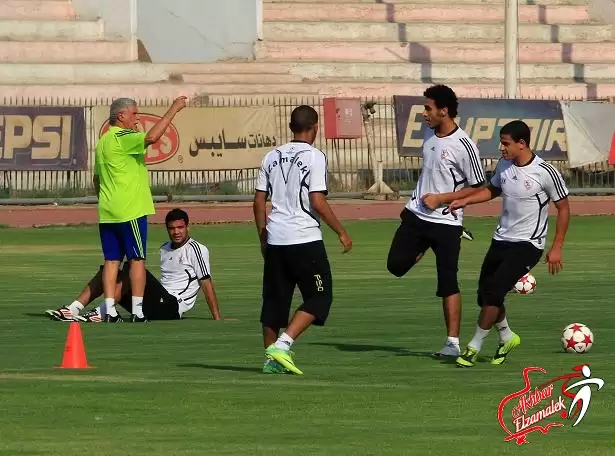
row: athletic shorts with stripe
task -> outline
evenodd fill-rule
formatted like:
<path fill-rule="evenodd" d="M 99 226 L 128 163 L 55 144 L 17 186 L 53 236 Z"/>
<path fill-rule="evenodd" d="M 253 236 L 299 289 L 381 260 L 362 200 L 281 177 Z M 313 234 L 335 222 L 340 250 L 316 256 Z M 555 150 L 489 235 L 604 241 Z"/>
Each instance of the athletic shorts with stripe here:
<path fill-rule="evenodd" d="M 140 259 L 146 259 L 147 241 L 147 215 L 142 217 L 122 223 L 99 223 L 99 232 L 104 258 L 107 261 L 122 261 L 125 256 L 127 260 Z"/>
<path fill-rule="evenodd" d="M 286 328 L 289 322 L 291 306 L 295 287 L 298 286 L 304 302 L 296 310 L 305 312 L 315 317 L 313 324 L 317 326 L 324 326 L 329 314 L 333 298 L 331 269 L 323 241 L 314 241 L 309 243 L 290 245 L 268 245 L 265 251 L 262 295 L 263 299 L 260 320 L 263 326 L 280 329 Z"/>

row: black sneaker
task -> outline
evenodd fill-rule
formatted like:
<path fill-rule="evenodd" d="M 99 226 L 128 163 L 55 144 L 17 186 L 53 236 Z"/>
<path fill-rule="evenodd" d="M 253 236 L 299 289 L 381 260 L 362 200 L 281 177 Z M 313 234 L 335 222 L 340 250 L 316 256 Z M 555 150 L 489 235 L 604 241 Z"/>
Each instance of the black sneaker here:
<path fill-rule="evenodd" d="M 462 227 L 462 233 L 461 237 L 466 239 L 470 241 L 472 241 L 474 240 L 474 236 L 473 235 L 469 230 L 464 227 Z"/>
<path fill-rule="evenodd" d="M 149 321 L 146 316 L 142 317 L 138 317 L 137 315 L 133 314 L 131 316 L 131 322 L 136 323 L 148 323 Z"/>
<path fill-rule="evenodd" d="M 71 322 L 76 320 L 71 311 L 71 310 L 66 307 L 64 307 L 54 310 L 50 309 L 45 311 L 45 313 L 50 319 L 58 321 L 66 321 Z"/>
<path fill-rule="evenodd" d="M 107 323 L 120 323 L 124 321 L 120 315 L 119 314 L 116 316 L 110 316 L 108 313 L 105 317 L 104 322 Z"/>

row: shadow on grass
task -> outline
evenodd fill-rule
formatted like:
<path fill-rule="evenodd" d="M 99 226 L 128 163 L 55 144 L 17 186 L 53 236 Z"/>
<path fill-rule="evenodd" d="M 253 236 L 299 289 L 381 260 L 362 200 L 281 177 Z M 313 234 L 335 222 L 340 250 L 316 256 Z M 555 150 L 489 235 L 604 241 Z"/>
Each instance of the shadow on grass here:
<path fill-rule="evenodd" d="M 255 372 L 259 373 L 262 372 L 262 367 L 233 366 L 227 365 L 211 365 L 199 363 L 191 363 L 187 364 L 178 364 L 175 366 L 185 368 L 199 368 L 203 369 L 224 371 L 245 372 Z"/>

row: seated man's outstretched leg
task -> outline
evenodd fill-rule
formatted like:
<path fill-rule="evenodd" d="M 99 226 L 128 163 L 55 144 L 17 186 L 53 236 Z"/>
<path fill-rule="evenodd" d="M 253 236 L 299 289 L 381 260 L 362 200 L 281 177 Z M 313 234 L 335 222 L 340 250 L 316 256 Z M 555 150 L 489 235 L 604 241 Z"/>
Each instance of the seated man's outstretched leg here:
<path fill-rule="evenodd" d="M 75 300 L 70 305 L 55 309 L 46 310 L 45 313 L 49 318 L 59 321 L 65 321 L 100 322 L 100 317 L 96 318 L 93 314 L 101 315 L 98 309 L 81 315 L 84 308 L 101 296 L 103 295 L 102 272 L 102 266 L 94 277 L 92 277 Z M 123 281 L 125 281 L 124 274 L 118 275 L 116 290 L 116 295 L 121 296 L 122 290 L 124 288 Z"/>
<path fill-rule="evenodd" d="M 103 294 L 102 281 L 102 267 L 93 278 L 92 277 L 75 300 L 70 305 L 55 309 L 50 309 L 45 312 L 48 317 L 54 320 L 61 321 L 73 321 L 78 319 L 79 314 L 83 309 L 86 306 Z"/>

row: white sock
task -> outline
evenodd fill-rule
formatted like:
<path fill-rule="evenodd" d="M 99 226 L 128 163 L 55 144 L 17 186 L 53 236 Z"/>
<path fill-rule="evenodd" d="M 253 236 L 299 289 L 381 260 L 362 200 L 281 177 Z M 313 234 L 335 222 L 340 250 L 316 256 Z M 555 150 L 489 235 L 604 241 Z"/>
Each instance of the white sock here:
<path fill-rule="evenodd" d="M 283 332 L 281 336 L 279 336 L 279 337 L 275 343 L 275 347 L 286 351 L 290 350 L 294 342 L 294 340 L 284 332 Z"/>
<path fill-rule="evenodd" d="M 74 316 L 80 315 L 79 314 L 82 309 L 83 310 L 84 307 L 85 306 L 78 301 L 76 299 L 73 303 L 68 306 L 68 308 Z"/>
<path fill-rule="evenodd" d="M 106 310 L 106 314 L 112 317 L 114 317 L 118 316 L 117 309 L 116 311 L 115 304 L 115 299 L 113 298 L 105 298 L 104 301 Z"/>
<path fill-rule="evenodd" d="M 135 315 L 139 318 L 144 318 L 143 310 L 142 309 L 143 301 L 143 297 L 140 297 L 132 296 L 132 314 Z"/>
<path fill-rule="evenodd" d="M 459 338 L 457 337 L 449 337 L 451 336 L 447 337 L 446 345 L 452 345 L 459 346 Z"/>
<path fill-rule="evenodd" d="M 475 349 L 475 350 L 480 351 L 484 340 L 488 335 L 490 331 L 491 330 L 486 330 L 481 328 L 477 325 L 476 331 L 474 336 L 470 342 L 469 342 L 468 346 Z"/>
<path fill-rule="evenodd" d="M 507 321 L 507 320 L 506 316 L 501 322 L 496 322 L 495 326 L 497 328 L 500 339 L 500 341 L 505 343 L 512 339 L 514 335 L 514 334 L 511 330 Z"/>

